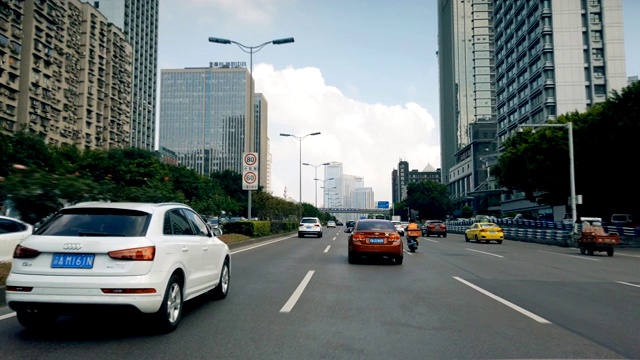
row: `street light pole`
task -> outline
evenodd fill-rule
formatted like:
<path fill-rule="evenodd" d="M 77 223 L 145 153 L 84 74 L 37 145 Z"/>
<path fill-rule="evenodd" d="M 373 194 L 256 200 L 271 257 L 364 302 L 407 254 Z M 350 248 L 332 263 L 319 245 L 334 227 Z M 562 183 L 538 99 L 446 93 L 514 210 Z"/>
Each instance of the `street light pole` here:
<path fill-rule="evenodd" d="M 570 202 L 572 217 L 572 232 L 575 232 L 576 227 L 577 215 L 577 201 L 575 183 L 574 153 L 573 138 L 573 129 L 572 122 L 568 122 L 563 124 L 522 124 L 518 125 L 518 132 L 524 127 L 534 128 L 543 127 L 565 127 L 568 131 L 569 161 L 570 159 Z"/>
<path fill-rule="evenodd" d="M 301 146 L 302 142 L 306 137 L 311 136 L 319 135 L 322 133 L 320 132 L 315 132 L 302 136 L 298 136 L 286 133 L 280 133 L 280 136 L 288 137 L 292 137 L 299 141 L 299 196 L 300 214 L 300 218 L 302 218 L 302 175 L 301 170 L 302 166 L 301 155 Z"/>
<path fill-rule="evenodd" d="M 226 45 L 229 44 L 236 44 L 243 52 L 250 54 L 250 90 L 249 99 L 250 105 L 249 118 L 248 135 L 247 133 L 248 143 L 245 139 L 245 152 L 252 152 L 256 151 L 254 147 L 256 139 L 255 118 L 254 90 L 253 67 L 253 54 L 259 51 L 266 46 L 270 44 L 277 45 L 281 45 L 295 42 L 293 37 L 271 40 L 256 46 L 247 46 L 236 41 L 222 38 L 210 37 L 209 36 L 208 41 L 214 43 Z M 248 219 L 252 219 L 251 213 L 252 211 L 252 191 L 248 189 Z M 263 166 L 262 161 L 258 161 L 259 170 Z"/>
<path fill-rule="evenodd" d="M 314 171 L 315 189 L 315 205 L 316 209 L 318 207 L 317 202 L 317 181 L 319 180 L 317 174 L 317 170 L 319 166 L 325 166 L 331 164 L 328 162 L 320 164 L 316 165 L 315 165 L 308 163 L 302 163 L 302 165 L 310 166 L 314 167 Z"/>

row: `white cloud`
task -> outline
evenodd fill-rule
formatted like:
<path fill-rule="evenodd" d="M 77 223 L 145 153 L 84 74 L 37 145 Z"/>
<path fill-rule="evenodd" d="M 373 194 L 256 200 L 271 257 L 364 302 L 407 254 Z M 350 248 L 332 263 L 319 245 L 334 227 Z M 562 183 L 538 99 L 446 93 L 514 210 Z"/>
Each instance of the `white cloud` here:
<path fill-rule="evenodd" d="M 272 188 L 274 195 L 282 196 L 286 185 L 288 195 L 297 200 L 299 196 L 300 168 L 300 144 L 302 148 L 302 162 L 317 164 L 333 161 L 342 162 L 344 173 L 364 177 L 365 186 L 372 187 L 377 200 L 391 200 L 391 173 L 401 159 L 409 162 L 411 168 L 421 170 L 429 163 L 437 169 L 440 165 L 440 151 L 436 123 L 428 111 L 415 103 L 392 106 L 359 102 L 347 97 L 337 88 L 326 84 L 319 69 L 311 68 L 275 70 L 271 65 L 261 64 L 254 67 L 256 91 L 264 94 L 269 106 L 269 133 L 272 158 Z M 302 200 L 313 204 L 315 200 L 314 185 L 314 167 L 302 166 Z M 309 136 L 300 142 L 290 137 L 281 137 L 280 132 L 301 136 L 318 131 L 322 134 L 317 136 Z M 323 168 L 318 167 L 318 177 L 323 179 Z M 322 190 L 318 189 L 318 201 L 321 206 Z"/>

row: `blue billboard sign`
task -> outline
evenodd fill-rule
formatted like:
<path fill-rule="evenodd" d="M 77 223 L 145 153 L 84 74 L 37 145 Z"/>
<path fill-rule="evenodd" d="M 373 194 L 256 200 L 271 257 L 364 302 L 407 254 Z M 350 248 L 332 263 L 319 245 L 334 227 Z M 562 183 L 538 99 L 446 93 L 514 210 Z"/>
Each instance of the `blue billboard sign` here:
<path fill-rule="evenodd" d="M 389 205 L 390 207 L 389 201 L 378 201 L 377 204 L 377 208 L 382 209 L 389 209 Z"/>

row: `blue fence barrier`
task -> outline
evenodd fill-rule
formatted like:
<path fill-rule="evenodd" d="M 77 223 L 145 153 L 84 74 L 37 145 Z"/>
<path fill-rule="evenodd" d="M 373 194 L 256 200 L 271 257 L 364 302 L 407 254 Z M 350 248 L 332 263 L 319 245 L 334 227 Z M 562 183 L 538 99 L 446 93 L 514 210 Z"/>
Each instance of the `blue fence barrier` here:
<path fill-rule="evenodd" d="M 560 222 L 556 222 L 529 220 L 516 220 L 494 219 L 493 222 L 499 225 L 504 231 L 506 239 L 551 244 L 563 246 L 570 246 L 574 244 L 571 225 Z M 604 225 L 604 232 L 620 234 L 620 246 L 627 247 L 640 247 L 640 227 L 636 228 L 632 228 Z M 461 219 L 453 221 L 446 221 L 448 232 L 463 234 L 470 225 L 478 221 L 470 219 Z M 578 224 L 578 232 L 581 226 Z"/>

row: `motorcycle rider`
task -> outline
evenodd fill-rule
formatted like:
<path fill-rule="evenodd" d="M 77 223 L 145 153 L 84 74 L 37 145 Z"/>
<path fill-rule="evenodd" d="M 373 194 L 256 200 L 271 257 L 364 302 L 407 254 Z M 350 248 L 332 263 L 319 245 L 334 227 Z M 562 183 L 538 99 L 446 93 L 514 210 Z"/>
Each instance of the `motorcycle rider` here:
<path fill-rule="evenodd" d="M 409 221 L 409 223 L 406 229 L 406 233 L 408 233 L 409 230 L 421 231 L 419 226 L 418 226 L 414 212 L 412 211 Z M 415 241 L 417 245 L 418 243 L 418 238 L 416 237 Z"/>

